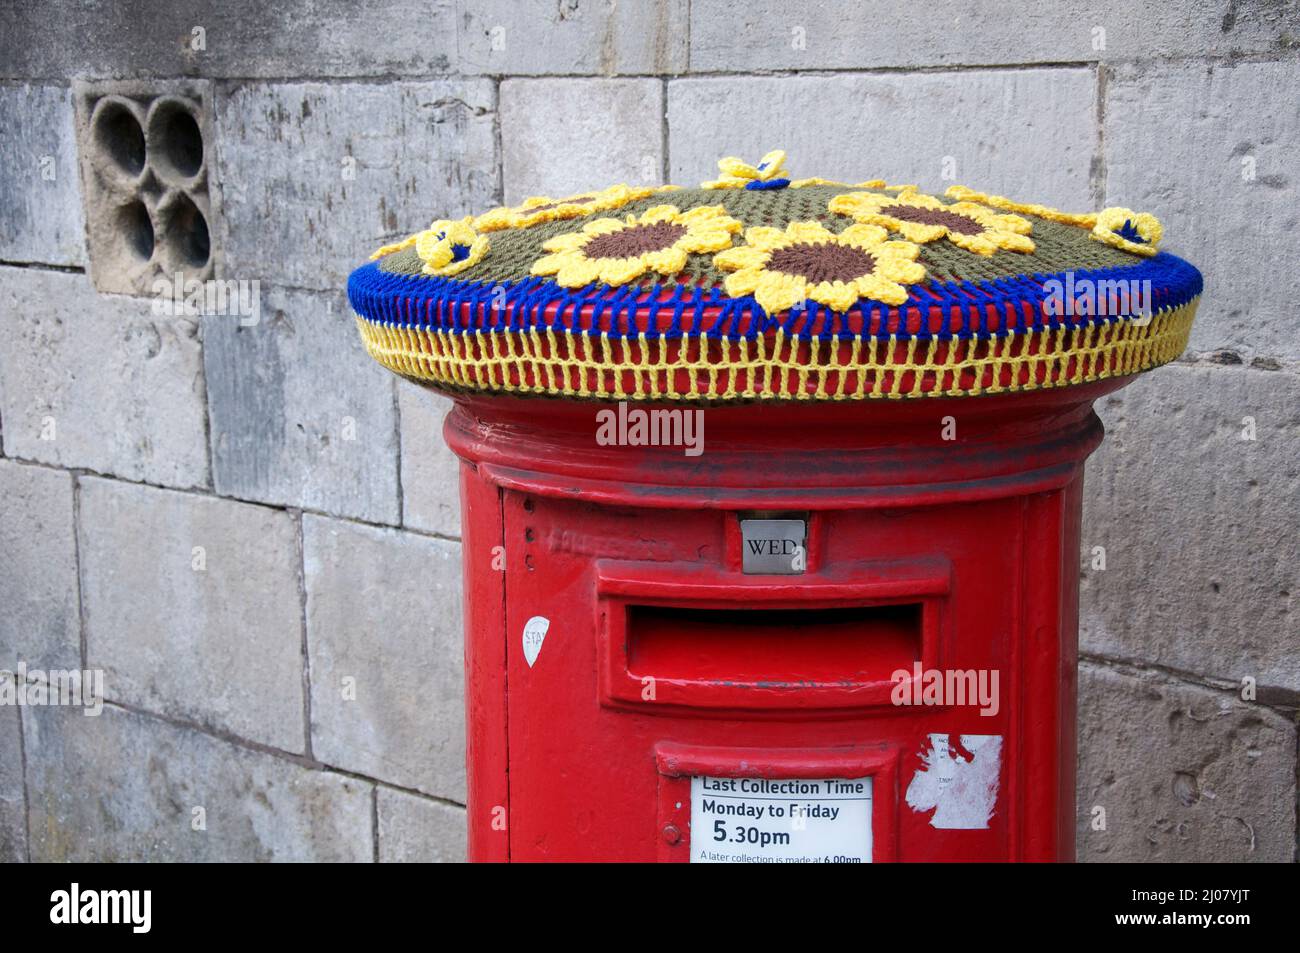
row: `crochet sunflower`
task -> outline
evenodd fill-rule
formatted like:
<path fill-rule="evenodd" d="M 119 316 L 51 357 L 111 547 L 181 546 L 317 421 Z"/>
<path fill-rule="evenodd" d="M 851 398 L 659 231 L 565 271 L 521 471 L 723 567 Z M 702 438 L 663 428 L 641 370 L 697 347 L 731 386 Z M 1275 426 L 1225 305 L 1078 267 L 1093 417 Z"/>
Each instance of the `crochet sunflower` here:
<path fill-rule="evenodd" d="M 908 191 L 893 196 L 867 192 L 855 192 L 834 196 L 827 205 L 831 212 L 852 216 L 856 222 L 882 226 L 898 232 L 911 241 L 925 244 L 944 238 L 967 251 L 987 256 L 1001 249 L 1031 254 L 1036 247 L 1028 236 L 1032 229 L 1030 221 L 1015 215 L 999 214 L 984 206 L 969 202 L 946 204 L 931 196 Z"/>
<path fill-rule="evenodd" d="M 918 283 L 925 277 L 925 268 L 915 261 L 919 253 L 918 246 L 906 241 L 888 241 L 886 229 L 875 225 L 856 224 L 835 235 L 817 222 L 791 222 L 784 230 L 763 225 L 745 230 L 745 244 L 716 254 L 713 261 L 720 269 L 733 272 L 725 281 L 725 289 L 733 298 L 752 294 L 759 305 L 770 314 L 794 308 L 810 298 L 843 313 L 862 297 L 895 305 L 903 303 L 909 295 L 905 286 Z"/>
<path fill-rule="evenodd" d="M 598 282 L 621 286 L 650 270 L 666 277 L 684 269 L 689 254 L 713 252 L 730 247 L 733 235 L 742 229 L 742 223 L 726 215 L 721 205 L 699 206 L 683 212 L 673 205 L 660 205 L 649 209 L 639 216 L 629 215 L 625 220 L 601 218 L 585 223 L 580 231 L 563 234 L 547 240 L 542 246 L 549 254 L 535 261 L 530 270 L 534 275 L 554 275 L 557 283 L 565 287 L 579 287 Z"/>

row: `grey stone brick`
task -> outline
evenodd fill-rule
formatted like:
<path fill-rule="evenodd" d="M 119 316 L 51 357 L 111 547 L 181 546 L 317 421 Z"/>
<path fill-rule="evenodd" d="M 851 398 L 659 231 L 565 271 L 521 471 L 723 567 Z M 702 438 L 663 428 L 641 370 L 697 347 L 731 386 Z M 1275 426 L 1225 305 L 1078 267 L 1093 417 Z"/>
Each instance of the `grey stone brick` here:
<path fill-rule="evenodd" d="M 737 4 L 728 0 L 691 0 L 690 65 L 692 72 L 801 69 L 806 70 L 909 66 L 1027 64 L 1232 53 L 1281 51 L 1294 47 L 1300 28 L 1294 5 L 1266 3 L 1224 6 L 1211 0 L 1137 6 L 1118 0 L 1096 0 L 1085 7 L 1061 3 L 1028 4 L 979 0 L 949 0 L 942 5 L 866 4 L 852 0 L 824 0 L 813 5 L 766 0 Z"/>
<path fill-rule="evenodd" d="M 0 607 L 0 669 L 14 670 L 20 660 L 37 669 L 80 669 L 80 628 L 76 546 L 73 513 L 73 480 L 68 473 L 0 460 Z"/>
<path fill-rule="evenodd" d="M 674 73 L 685 71 L 687 55 L 688 0 L 642 0 L 636 3 L 590 3 L 578 0 L 520 3 L 515 0 L 477 0 L 462 3 L 459 24 L 460 71 L 498 75 L 563 74 Z"/>
<path fill-rule="evenodd" d="M 314 755 L 327 764 L 463 803 L 465 797 L 464 730 L 461 591 L 458 544 L 312 516 L 303 517 L 303 533 L 312 698 L 312 742 Z"/>
<path fill-rule="evenodd" d="M 26 814 L 23 767 L 20 710 L 15 706 L 0 706 L 0 863 L 25 862 L 27 855 Z M 12 684 L 12 673 L 0 671 L 0 680 Z"/>
<path fill-rule="evenodd" d="M 378 790 L 379 861 L 386 863 L 464 862 L 466 858 L 466 814 L 464 809 L 380 786 Z"/>
<path fill-rule="evenodd" d="M 203 379 L 197 329 L 194 319 L 152 314 L 151 301 L 93 294 L 84 275 L 0 267 L 0 415 L 4 419 L 4 453 L 59 466 L 85 468 L 134 480 L 183 487 L 206 485 L 208 478 Z"/>
<path fill-rule="evenodd" d="M 254 0 L 228 0 L 217 6 L 203 0 L 138 0 L 125 4 L 55 0 L 40 4 L 12 4 L 4 33 L 0 35 L 0 76 L 62 78 L 72 75 L 245 77 L 417 75 L 446 72 L 454 67 L 456 42 L 453 0 L 317 0 L 270 4 Z M 205 30 L 201 50 L 194 34 L 196 26 Z"/>
<path fill-rule="evenodd" d="M 676 79 L 668 84 L 670 175 L 675 184 L 692 186 L 717 176 L 716 159 L 731 154 L 755 161 L 771 148 L 785 148 L 792 177 L 819 177 L 854 182 L 877 178 L 939 191 L 954 183 L 1071 209 L 1091 208 L 1090 171 L 1096 143 L 1096 81 L 1091 69 L 1057 69 L 945 72 L 908 74 Z"/>
<path fill-rule="evenodd" d="M 1154 212 L 1166 228 L 1162 247 L 1190 260 L 1205 272 L 1206 290 L 1190 345 L 1193 351 L 1233 350 L 1248 361 L 1257 356 L 1300 361 L 1300 328 L 1295 319 L 1295 302 L 1300 296 L 1300 270 L 1279 266 L 1281 250 L 1293 248 L 1300 223 L 1300 185 L 1294 156 L 1300 151 L 1300 97 L 1267 95 L 1264 91 L 1300 88 L 1300 62 L 1293 56 L 1280 63 L 1130 65 L 1118 68 L 1108 84 L 1105 109 L 1107 204 Z"/>
<path fill-rule="evenodd" d="M 393 393 L 394 377 L 369 358 L 359 338 L 352 314 L 338 297 L 274 289 L 262 295 L 262 313 L 258 324 L 243 324 L 236 318 L 212 315 L 203 319 L 204 354 L 212 437 L 214 482 L 218 493 L 263 502 L 309 508 L 371 521 L 396 523 L 398 518 L 397 415 Z"/>
<path fill-rule="evenodd" d="M 1098 404 L 1109 434 L 1086 468 L 1081 581 L 1081 641 L 1085 651 L 1122 659 L 1141 659 L 1179 670 L 1235 681 L 1250 675 L 1261 688 L 1300 689 L 1300 659 L 1295 650 L 1298 551 L 1295 514 L 1300 506 L 1300 464 L 1295 451 L 1300 433 L 1300 381 L 1290 373 L 1231 368 L 1172 365 L 1151 373 Z M 1105 571 L 1091 569 L 1094 546 L 1105 548 Z M 1254 418 L 1256 440 L 1243 440 L 1247 417 Z"/>
<path fill-rule="evenodd" d="M 24 85 L 0 87 L 0 219 L 5 223 L 0 233 L 0 259 L 16 262 L 35 262 L 63 265 L 85 264 L 85 236 L 74 133 L 73 106 L 68 88 Z"/>
<path fill-rule="evenodd" d="M 650 79 L 522 79 L 501 82 L 502 169 L 506 200 L 514 203 L 534 194 L 566 195 L 621 182 L 644 185 L 662 182 L 662 141 L 663 89 L 661 81 Z"/>
<path fill-rule="evenodd" d="M 497 188 L 493 88 L 488 80 L 326 84 L 246 84 L 218 97 L 217 120 L 218 181 L 222 191 L 224 217 L 221 226 L 228 278 L 262 278 L 303 288 L 344 289 L 347 274 L 386 241 L 420 230 L 433 220 L 480 212 L 491 205 Z"/>
<path fill-rule="evenodd" d="M 371 783 L 312 769 L 276 756 L 253 751 L 143 715 L 108 706 L 99 717 L 87 717 L 69 708 L 27 709 L 24 729 L 28 759 L 33 860 L 96 862 L 181 861 L 206 862 L 355 862 L 372 860 Z"/>
<path fill-rule="evenodd" d="M 1242 702 L 1232 695 L 1165 680 L 1150 674 L 1121 672 L 1084 662 L 1081 667 L 1077 850 L 1080 861 L 1143 862 L 1293 862 L 1296 824 L 1296 728 L 1287 718 L 1262 706 Z M 1093 830 L 1096 807 L 1105 811 L 1105 830 Z"/>
<path fill-rule="evenodd" d="M 402 437 L 401 460 L 404 525 L 415 529 L 457 538 L 460 534 L 459 460 L 442 439 L 442 427 L 445 415 L 453 405 L 450 399 L 408 382 L 398 381 L 398 390 Z"/>
<path fill-rule="evenodd" d="M 195 722 L 289 751 L 304 751 L 303 657 L 296 532 L 292 519 L 283 512 L 231 501 L 90 478 L 81 482 L 79 526 L 88 660 L 91 667 L 103 669 L 108 699 Z"/>

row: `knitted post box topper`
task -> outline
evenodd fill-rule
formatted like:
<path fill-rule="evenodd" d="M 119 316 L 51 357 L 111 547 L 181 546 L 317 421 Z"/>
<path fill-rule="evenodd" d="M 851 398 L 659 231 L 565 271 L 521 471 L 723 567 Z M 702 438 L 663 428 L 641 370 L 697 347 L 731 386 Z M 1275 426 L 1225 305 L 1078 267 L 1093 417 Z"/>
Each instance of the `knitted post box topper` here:
<path fill-rule="evenodd" d="M 970 396 L 1065 386 L 1143 371 L 1175 359 L 1185 347 L 1203 283 L 1197 268 L 1159 249 L 1163 228 L 1152 214 L 1120 208 L 1076 214 L 953 186 L 940 196 L 875 180 L 855 184 L 790 178 L 779 150 L 752 165 L 731 157 L 720 162 L 721 175 L 698 188 L 617 186 L 570 196 L 541 196 L 455 221 L 447 219 L 380 251 L 349 278 L 348 293 L 368 353 L 391 370 L 436 389 L 610 399 L 714 402 Z"/>

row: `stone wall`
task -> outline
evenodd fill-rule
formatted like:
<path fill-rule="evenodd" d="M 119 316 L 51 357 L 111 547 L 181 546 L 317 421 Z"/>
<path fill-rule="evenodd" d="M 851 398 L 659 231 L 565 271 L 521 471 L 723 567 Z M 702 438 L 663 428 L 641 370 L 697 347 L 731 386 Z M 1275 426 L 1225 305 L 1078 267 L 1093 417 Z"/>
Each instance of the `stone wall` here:
<path fill-rule="evenodd" d="M 1300 13 L 1295 2 L 1192 0 L 1164 4 L 955 2 L 931 5 L 848 2 L 399 0 L 201 3 L 54 1 L 9 9 L 0 53 L 0 669 L 102 669 L 108 704 L 98 718 L 67 708 L 0 708 L 0 859 L 457 860 L 464 854 L 460 559 L 456 466 L 437 435 L 446 402 L 397 381 L 365 357 L 346 313 L 345 275 L 383 240 L 495 202 L 622 181 L 695 183 L 712 175 L 717 157 L 786 148 L 795 174 L 971 186 L 1077 209 L 1122 204 L 1160 214 L 1168 248 L 1203 267 L 1208 287 L 1187 355 L 1102 403 L 1109 439 L 1088 465 L 1082 584 L 1078 854 L 1085 860 L 1295 860 L 1300 631 L 1295 620 L 1300 464 L 1300 284 L 1296 240 L 1300 201 Z M 204 252 L 219 278 L 258 283 L 258 317 L 159 315 L 154 297 L 102 293 L 134 266 L 93 173 L 93 97 L 161 91 L 192 97 L 203 139 Z M 158 243 L 173 226 L 165 187 L 139 177 Z"/>

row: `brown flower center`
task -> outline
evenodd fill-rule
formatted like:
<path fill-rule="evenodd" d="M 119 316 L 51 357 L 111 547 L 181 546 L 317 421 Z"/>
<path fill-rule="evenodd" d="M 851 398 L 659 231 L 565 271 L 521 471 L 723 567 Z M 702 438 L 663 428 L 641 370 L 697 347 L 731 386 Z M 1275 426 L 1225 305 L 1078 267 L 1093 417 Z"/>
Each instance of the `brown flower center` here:
<path fill-rule="evenodd" d="M 532 206 L 522 211 L 525 214 L 530 214 L 538 212 L 552 210 L 562 205 L 587 204 L 594 202 L 595 196 L 585 196 L 583 197 L 569 198 L 554 202 L 537 206 Z"/>
<path fill-rule="evenodd" d="M 832 243 L 806 243 L 802 242 L 775 250 L 770 254 L 767 269 L 805 278 L 810 283 L 841 281 L 848 282 L 873 272 L 876 266 L 876 259 L 872 254 L 851 245 Z"/>
<path fill-rule="evenodd" d="M 583 251 L 588 259 L 611 258 L 620 259 L 637 257 L 643 254 L 667 249 L 688 233 L 687 226 L 671 222 L 658 222 L 650 224 L 635 225 L 594 237 L 585 244 Z"/>
<path fill-rule="evenodd" d="M 884 207 L 881 213 L 903 221 L 929 225 L 944 226 L 954 233 L 972 235 L 979 234 L 985 230 L 984 226 L 968 216 L 944 210 L 902 205 Z"/>

